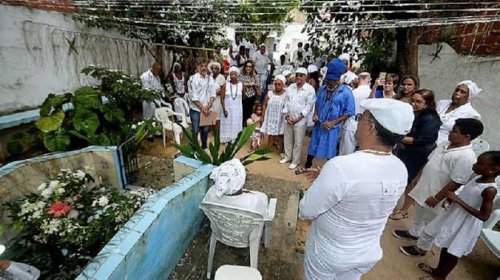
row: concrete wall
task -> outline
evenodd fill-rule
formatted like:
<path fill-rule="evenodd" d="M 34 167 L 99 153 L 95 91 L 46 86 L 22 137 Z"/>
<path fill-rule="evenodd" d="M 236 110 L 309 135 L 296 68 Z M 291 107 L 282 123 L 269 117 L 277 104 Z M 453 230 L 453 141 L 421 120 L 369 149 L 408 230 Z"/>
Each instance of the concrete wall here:
<path fill-rule="evenodd" d="M 209 185 L 209 176 L 213 167 L 209 165 L 202 165 L 193 172 L 172 185 L 153 195 L 124 226 L 102 250 L 77 278 L 77 280 L 98 279 L 120 280 L 133 279 L 167 279 L 199 231 L 204 216 L 199 207 Z M 180 157 L 176 161 L 183 161 L 185 157 Z"/>
<path fill-rule="evenodd" d="M 443 47 L 439 54 L 439 58 L 432 60 L 437 49 L 437 45 L 419 45 L 419 75 L 421 80 L 420 87 L 430 89 L 436 92 L 437 100 L 445 99 L 449 99 L 456 86 L 456 83 L 465 80 L 471 80 L 477 83 L 483 90 L 477 98 L 472 101 L 472 106 L 481 114 L 483 123 L 485 127 L 485 131 L 481 137 L 490 143 L 491 149 L 500 149 L 500 120 L 498 122 L 500 101 L 500 80 L 499 76 L 500 70 L 500 56 L 485 57 L 469 56 L 457 54 L 450 46 L 445 43 L 440 43 Z"/>
<path fill-rule="evenodd" d="M 81 86 L 95 81 L 80 73 L 81 69 L 91 64 L 104 66 L 114 69 L 119 69 L 132 74 L 139 74 L 148 69 L 154 60 L 143 44 L 125 39 L 120 33 L 91 28 L 73 20 L 71 14 L 14 6 L 0 5 L 0 102 L 0 115 L 36 107 L 40 105 L 49 93 L 71 91 Z"/>

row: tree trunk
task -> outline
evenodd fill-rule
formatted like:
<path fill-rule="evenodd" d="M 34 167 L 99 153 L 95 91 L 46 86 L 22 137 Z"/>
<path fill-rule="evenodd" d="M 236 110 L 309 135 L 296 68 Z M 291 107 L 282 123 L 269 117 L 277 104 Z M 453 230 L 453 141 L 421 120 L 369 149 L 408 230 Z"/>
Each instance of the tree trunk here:
<path fill-rule="evenodd" d="M 397 49 L 396 60 L 396 64 L 398 68 L 399 73 L 406 75 L 418 75 L 418 27 L 412 27 L 410 28 L 402 28 L 396 29 Z"/>

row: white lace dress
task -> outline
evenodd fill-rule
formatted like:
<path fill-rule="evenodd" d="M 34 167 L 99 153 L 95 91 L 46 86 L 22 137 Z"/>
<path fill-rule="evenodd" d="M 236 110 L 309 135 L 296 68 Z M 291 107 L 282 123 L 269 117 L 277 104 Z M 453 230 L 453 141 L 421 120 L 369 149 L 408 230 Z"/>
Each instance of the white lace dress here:
<path fill-rule="evenodd" d="M 228 113 L 226 118 L 223 114 L 220 118 L 220 141 L 223 143 L 231 142 L 235 140 L 239 132 L 242 131 L 243 117 L 242 94 L 243 84 L 240 82 L 236 85 L 226 82 L 225 100 L 224 98 L 225 107 Z"/>
<path fill-rule="evenodd" d="M 268 101 L 264 120 L 261 128 L 261 132 L 270 135 L 283 135 L 283 128 L 284 122 L 282 110 L 283 110 L 285 98 L 285 94 L 284 92 L 280 95 L 274 94 L 272 90 L 268 92 Z"/>
<path fill-rule="evenodd" d="M 434 219 L 429 224 L 425 229 L 425 233 L 435 237 L 434 242 L 435 245 L 442 248 L 448 248 L 449 253 L 457 257 L 468 255 L 473 249 L 482 229 L 483 222 L 470 214 L 466 210 L 456 203 L 452 203 L 448 210 L 442 212 Z M 460 199 L 472 207 L 479 210 L 482 204 L 482 192 L 489 187 L 495 187 L 495 183 L 477 183 L 476 180 L 480 177 L 477 176 L 465 185 L 459 195 Z"/>

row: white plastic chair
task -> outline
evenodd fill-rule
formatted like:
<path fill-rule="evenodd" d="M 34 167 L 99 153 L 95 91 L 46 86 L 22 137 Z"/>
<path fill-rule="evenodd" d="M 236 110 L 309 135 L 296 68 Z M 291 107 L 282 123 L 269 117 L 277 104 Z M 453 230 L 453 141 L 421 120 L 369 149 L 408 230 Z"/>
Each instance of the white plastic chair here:
<path fill-rule="evenodd" d="M 184 115 L 184 119 L 186 120 L 186 127 L 191 124 L 191 120 L 189 116 L 189 107 L 187 101 L 183 98 L 176 98 L 173 103 L 174 103 L 174 106 L 175 112 L 179 113 Z"/>
<path fill-rule="evenodd" d="M 166 148 L 166 131 L 172 131 L 174 134 L 175 142 L 180 145 L 180 138 L 182 134 L 182 129 L 183 123 L 187 124 L 182 114 L 176 113 L 171 109 L 167 107 L 162 107 L 155 110 L 155 116 L 156 120 L 162 124 L 162 128 L 163 144 Z M 174 121 L 174 116 L 178 116 L 182 118 L 180 124 L 179 124 Z"/>
<path fill-rule="evenodd" d="M 200 207 L 209 219 L 212 231 L 210 240 L 207 273 L 207 279 L 210 279 L 216 245 L 217 241 L 221 242 L 229 246 L 239 248 L 244 248 L 249 247 L 250 253 L 250 267 L 257 269 L 259 247 L 261 238 L 264 232 L 264 244 L 266 248 L 269 247 L 272 233 L 272 223 L 274 218 L 277 202 L 277 198 L 271 198 L 269 202 L 266 217 L 263 217 L 262 215 L 238 209 L 207 203 L 202 203 Z"/>
<path fill-rule="evenodd" d="M 254 268 L 245 266 L 229 265 L 223 265 L 217 269 L 214 280 L 232 280 L 236 279 L 241 280 L 262 280 L 262 276 L 258 270 Z"/>
<path fill-rule="evenodd" d="M 490 145 L 489 144 L 486 140 L 478 138 L 475 138 L 475 139 L 471 141 L 471 144 L 472 148 L 477 156 L 489 150 L 490 149 Z"/>
<path fill-rule="evenodd" d="M 483 228 L 481 232 L 480 236 L 491 251 L 500 259 L 500 232 L 492 229 L 500 220 L 500 194 L 497 194 L 494 201 L 493 208 L 494 209 L 489 219 L 483 223 Z"/>

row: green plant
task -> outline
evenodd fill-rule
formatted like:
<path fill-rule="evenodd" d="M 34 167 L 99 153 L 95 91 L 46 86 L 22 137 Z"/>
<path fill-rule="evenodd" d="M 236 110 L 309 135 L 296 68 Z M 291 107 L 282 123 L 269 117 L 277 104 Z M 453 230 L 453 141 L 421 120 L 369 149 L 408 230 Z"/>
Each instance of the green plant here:
<path fill-rule="evenodd" d="M 183 128 L 184 134 L 188 140 L 188 144 L 181 145 L 174 143 L 175 147 L 180 151 L 182 155 L 192 158 L 196 158 L 204 163 L 216 165 L 220 165 L 226 161 L 233 159 L 241 148 L 247 143 L 255 129 L 256 129 L 257 123 L 255 123 L 246 127 L 240 132 L 232 143 L 228 143 L 225 148 L 221 151 L 221 146 L 219 134 L 215 133 L 214 138 L 214 142 L 209 143 L 209 153 L 202 149 L 196 137 L 190 130 Z M 267 160 L 268 159 L 265 155 L 273 151 L 270 149 L 262 149 L 249 153 L 241 158 L 240 159 L 243 165 L 249 164 L 255 161 Z"/>

